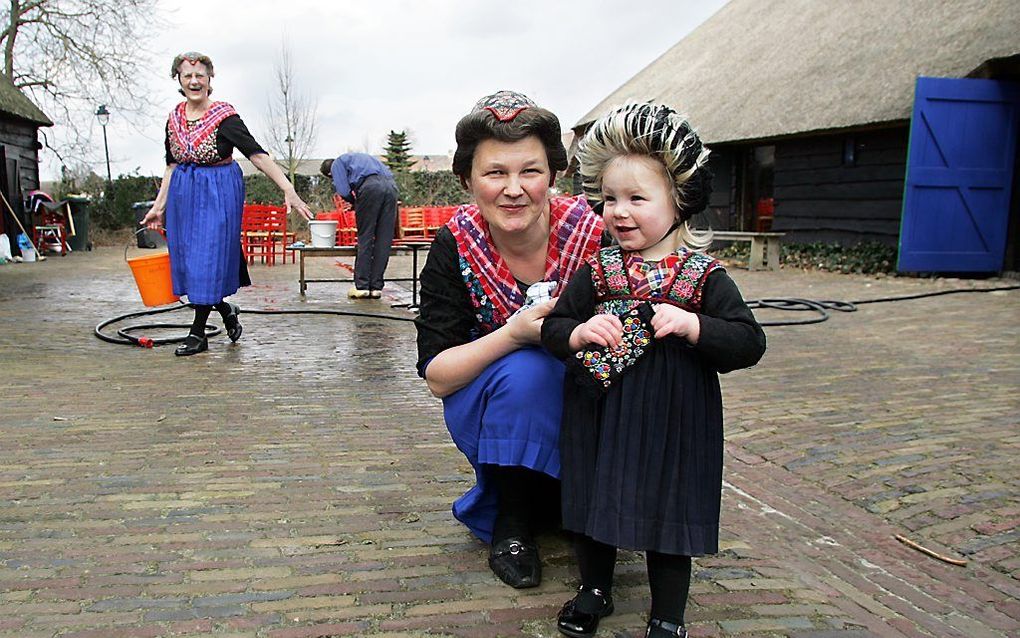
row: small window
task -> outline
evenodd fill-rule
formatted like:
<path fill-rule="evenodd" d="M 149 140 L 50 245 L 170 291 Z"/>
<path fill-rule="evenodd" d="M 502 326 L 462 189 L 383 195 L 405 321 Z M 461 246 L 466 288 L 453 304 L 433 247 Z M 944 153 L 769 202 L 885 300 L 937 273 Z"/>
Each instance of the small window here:
<path fill-rule="evenodd" d="M 843 156 L 843 166 L 856 166 L 857 162 L 857 147 L 855 138 L 851 137 L 847 137 L 844 141 Z"/>

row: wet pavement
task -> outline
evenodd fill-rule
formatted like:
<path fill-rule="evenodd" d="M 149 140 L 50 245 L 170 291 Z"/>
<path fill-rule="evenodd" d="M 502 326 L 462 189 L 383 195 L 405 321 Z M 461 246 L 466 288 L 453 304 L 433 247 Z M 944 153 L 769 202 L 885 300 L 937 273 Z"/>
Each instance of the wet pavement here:
<path fill-rule="evenodd" d="M 446 436 L 440 406 L 414 374 L 414 330 L 410 323 L 379 318 L 317 315 L 243 315 L 244 337 L 232 346 L 223 334 L 210 339 L 209 353 L 178 360 L 169 346 L 150 349 L 104 343 L 91 334 L 103 319 L 142 308 L 120 249 L 101 249 L 34 264 L 0 266 L 0 585 L 0 637 L 233 636 L 296 638 L 323 636 L 557 636 L 552 618 L 578 582 L 566 539 L 557 533 L 540 537 L 546 574 L 541 588 L 517 591 L 501 585 L 485 566 L 486 549 L 451 518 L 449 502 L 470 485 L 470 468 Z M 1020 291 L 956 294 L 865 306 L 812 326 L 767 328 L 770 350 L 755 369 L 724 375 L 727 451 L 720 555 L 697 560 L 687 619 L 692 636 L 791 636 L 801 638 L 1020 635 L 1020 396 Z M 1011 285 L 1017 281 L 889 278 L 733 269 L 732 273 L 748 299 L 785 296 L 853 301 L 954 289 Z M 409 298 L 407 289 L 390 285 L 382 301 L 347 301 L 345 284 L 310 284 L 305 300 L 298 295 L 296 265 L 251 268 L 256 285 L 234 296 L 242 308 L 365 311 L 406 319 L 409 312 L 389 306 Z M 616 613 L 603 621 L 599 636 L 641 636 L 648 603 L 642 556 L 624 551 L 617 571 Z M 347 277 L 350 258 L 312 260 L 321 277 Z M 945 563 L 895 540 L 897 534 L 966 565 Z M 411 258 L 395 256 L 389 274 L 407 276 Z M 761 311 L 762 320 L 804 314 Z"/>

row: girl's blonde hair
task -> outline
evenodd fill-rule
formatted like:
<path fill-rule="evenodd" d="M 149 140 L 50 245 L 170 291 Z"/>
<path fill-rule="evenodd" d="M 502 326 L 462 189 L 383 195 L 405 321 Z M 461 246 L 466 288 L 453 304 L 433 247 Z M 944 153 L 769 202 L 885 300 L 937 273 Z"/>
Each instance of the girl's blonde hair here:
<path fill-rule="evenodd" d="M 711 243 L 711 232 L 698 232 L 689 226 L 690 218 L 708 207 L 712 176 L 707 166 L 709 153 L 688 121 L 667 106 L 653 103 L 632 103 L 614 110 L 596 121 L 579 143 L 578 154 L 583 189 L 588 200 L 594 205 L 602 201 L 602 178 L 607 167 L 615 158 L 631 155 L 651 157 L 661 163 L 668 178 L 673 183 L 672 193 L 677 215 L 677 221 L 682 223 L 680 237 L 684 244 L 695 250 L 703 250 Z"/>

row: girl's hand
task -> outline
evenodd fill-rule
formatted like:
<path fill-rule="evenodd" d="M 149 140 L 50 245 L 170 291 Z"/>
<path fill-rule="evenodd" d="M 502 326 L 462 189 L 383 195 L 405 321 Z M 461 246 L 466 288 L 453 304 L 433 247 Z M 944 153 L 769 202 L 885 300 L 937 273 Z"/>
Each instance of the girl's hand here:
<path fill-rule="evenodd" d="M 700 335 L 700 322 L 695 314 L 670 304 L 657 304 L 653 306 L 655 313 L 651 320 L 655 338 L 662 338 L 671 334 L 682 338 L 686 338 L 689 343 L 696 344 Z"/>
<path fill-rule="evenodd" d="M 141 221 L 140 225 L 152 230 L 156 231 L 160 230 L 163 226 L 165 211 L 157 209 L 157 207 L 153 206 Z"/>
<path fill-rule="evenodd" d="M 314 219 L 314 215 L 306 203 L 297 195 L 296 191 L 291 189 L 289 192 L 285 193 L 285 204 L 288 214 L 293 209 L 302 215 L 306 220 L 310 220 Z"/>
<path fill-rule="evenodd" d="M 555 304 L 555 300 L 549 300 L 538 304 L 522 312 L 514 317 L 507 324 L 510 336 L 519 346 L 538 344 L 541 340 L 541 330 L 544 319 L 552 310 Z"/>
<path fill-rule="evenodd" d="M 605 347 L 617 347 L 622 343 L 623 329 L 622 323 L 617 316 L 610 314 L 600 314 L 594 316 L 586 322 L 577 326 L 572 333 L 569 340 L 571 349 L 578 351 L 588 344 L 594 344 Z"/>

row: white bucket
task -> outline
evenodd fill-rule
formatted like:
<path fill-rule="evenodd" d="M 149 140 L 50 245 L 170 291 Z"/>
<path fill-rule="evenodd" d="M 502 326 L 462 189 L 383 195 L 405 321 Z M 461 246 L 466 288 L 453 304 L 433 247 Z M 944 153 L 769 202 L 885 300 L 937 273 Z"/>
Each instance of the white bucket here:
<path fill-rule="evenodd" d="M 36 254 L 36 250 L 33 248 L 26 248 L 21 250 L 21 254 L 23 262 L 35 262 L 37 259 Z"/>
<path fill-rule="evenodd" d="M 335 246 L 336 234 L 338 223 L 336 220 L 314 220 L 308 222 L 311 233 L 311 241 L 313 247 L 324 248 L 331 248 Z"/>

